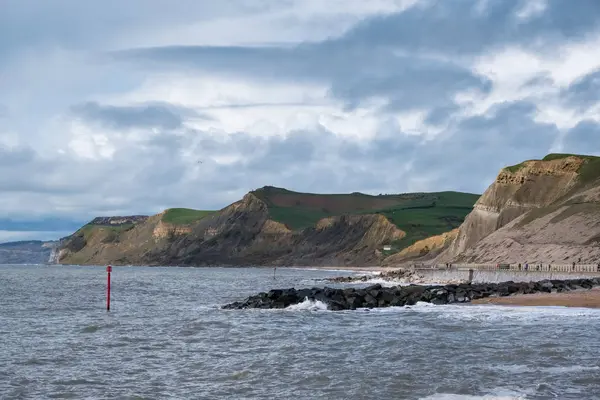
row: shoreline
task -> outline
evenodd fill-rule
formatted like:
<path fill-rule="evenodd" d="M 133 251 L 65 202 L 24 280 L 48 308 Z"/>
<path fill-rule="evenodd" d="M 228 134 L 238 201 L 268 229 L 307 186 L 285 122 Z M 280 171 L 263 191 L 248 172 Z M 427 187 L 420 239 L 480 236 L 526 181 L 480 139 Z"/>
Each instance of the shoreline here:
<path fill-rule="evenodd" d="M 336 272 L 351 272 L 355 273 L 359 272 L 370 273 L 376 273 L 392 270 L 392 268 L 375 266 L 367 267 L 340 266 L 339 267 L 333 266 L 285 266 L 283 267 L 277 267 L 277 269 L 285 269 L 308 270 L 335 271 Z"/>
<path fill-rule="evenodd" d="M 593 288 L 588 290 L 580 290 L 558 293 L 545 293 L 525 294 L 502 297 L 490 297 L 482 299 L 473 300 L 470 304 L 479 305 L 493 305 L 539 307 L 565 307 L 588 308 L 600 309 L 600 288 Z"/>

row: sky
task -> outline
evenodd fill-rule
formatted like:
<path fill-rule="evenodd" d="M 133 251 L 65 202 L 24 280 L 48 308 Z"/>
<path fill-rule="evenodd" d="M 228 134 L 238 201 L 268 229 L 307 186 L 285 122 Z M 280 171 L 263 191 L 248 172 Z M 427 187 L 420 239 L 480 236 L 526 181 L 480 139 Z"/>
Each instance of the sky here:
<path fill-rule="evenodd" d="M 600 2 L 596 0 L 182 0 L 89 0 L 0 0 L 0 241 L 64 236 L 95 216 L 153 214 L 171 207 L 219 209 L 266 184 L 299 191 L 325 193 L 360 192 L 372 194 L 452 190 L 482 193 L 503 167 L 556 152 L 600 154 Z"/>

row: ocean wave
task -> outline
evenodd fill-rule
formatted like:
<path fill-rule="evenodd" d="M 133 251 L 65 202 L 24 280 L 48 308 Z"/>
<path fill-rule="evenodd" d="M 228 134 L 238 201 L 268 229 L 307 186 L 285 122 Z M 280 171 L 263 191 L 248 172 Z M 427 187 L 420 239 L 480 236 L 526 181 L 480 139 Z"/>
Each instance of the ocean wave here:
<path fill-rule="evenodd" d="M 431 396 L 418 399 L 421 400 L 526 400 L 528 397 L 518 395 L 516 396 L 507 396 L 499 395 L 501 396 L 491 395 L 477 396 L 454 394 L 436 394 Z"/>
<path fill-rule="evenodd" d="M 574 320 L 581 319 L 598 318 L 600 315 L 600 310 L 596 309 L 573 308 L 563 307 L 514 306 L 494 305 L 475 305 L 468 303 L 462 304 L 454 304 L 431 307 L 422 306 L 420 307 L 411 307 L 411 311 L 415 312 L 428 313 L 434 314 L 436 318 L 472 322 L 482 322 L 513 321 L 528 324 L 537 324 L 541 320 L 561 318 Z"/>
<path fill-rule="evenodd" d="M 527 399 L 527 393 L 521 393 L 506 389 L 497 389 L 492 391 L 488 394 L 479 396 L 477 395 L 451 394 L 453 393 L 438 393 L 425 397 L 420 398 L 419 400 L 523 400 Z"/>
<path fill-rule="evenodd" d="M 548 374 L 555 374 L 560 375 L 572 373 L 580 373 L 590 371 L 595 371 L 600 370 L 600 366 L 578 365 L 548 367 L 541 367 L 533 365 L 532 366 L 521 364 L 514 364 L 510 365 L 494 365 L 490 366 L 490 369 L 495 370 L 499 370 L 511 373 L 519 373 L 536 372 Z"/>
<path fill-rule="evenodd" d="M 285 310 L 296 311 L 327 311 L 328 309 L 327 304 L 317 300 L 309 300 L 307 297 L 303 302 L 296 304 L 288 306 Z"/>

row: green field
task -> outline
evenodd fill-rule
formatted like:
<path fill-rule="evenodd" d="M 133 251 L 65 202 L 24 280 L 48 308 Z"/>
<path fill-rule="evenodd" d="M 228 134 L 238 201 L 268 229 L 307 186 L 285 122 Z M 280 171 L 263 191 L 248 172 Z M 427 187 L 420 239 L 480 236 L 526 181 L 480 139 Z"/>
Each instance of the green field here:
<path fill-rule="evenodd" d="M 199 221 L 204 218 L 214 213 L 214 211 L 201 210 L 197 210 L 184 208 L 171 208 L 166 211 L 162 218 L 162 222 L 169 223 L 175 225 L 187 225 L 192 224 Z"/>
<path fill-rule="evenodd" d="M 118 233 L 127 231 L 133 228 L 135 224 L 131 223 L 116 225 L 98 225 L 89 223 L 83 226 L 80 230 L 84 235 L 88 235 L 92 232 L 94 232 L 100 229 L 111 232 Z"/>
<path fill-rule="evenodd" d="M 322 195 L 316 194 L 294 192 L 278 188 L 266 187 L 252 192 L 267 204 L 271 218 L 286 225 L 291 229 L 298 230 L 314 226 L 321 219 L 327 217 L 351 214 L 381 214 L 385 216 L 398 227 L 407 233 L 406 237 L 392 244 L 394 252 L 406 247 L 421 239 L 446 232 L 458 227 L 470 211 L 480 195 L 457 192 L 415 193 L 373 196 L 359 193 Z"/>

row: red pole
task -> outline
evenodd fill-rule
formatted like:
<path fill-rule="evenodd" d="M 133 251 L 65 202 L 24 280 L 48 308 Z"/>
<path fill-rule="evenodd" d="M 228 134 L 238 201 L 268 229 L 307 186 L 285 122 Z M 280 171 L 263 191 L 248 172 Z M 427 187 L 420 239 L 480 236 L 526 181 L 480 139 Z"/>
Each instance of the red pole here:
<path fill-rule="evenodd" d="M 110 311 L 110 294 L 111 274 L 112 268 L 109 264 L 106 269 L 107 273 L 107 300 L 106 307 L 107 311 Z"/>

